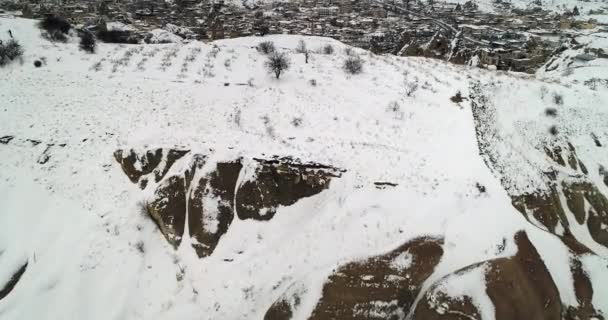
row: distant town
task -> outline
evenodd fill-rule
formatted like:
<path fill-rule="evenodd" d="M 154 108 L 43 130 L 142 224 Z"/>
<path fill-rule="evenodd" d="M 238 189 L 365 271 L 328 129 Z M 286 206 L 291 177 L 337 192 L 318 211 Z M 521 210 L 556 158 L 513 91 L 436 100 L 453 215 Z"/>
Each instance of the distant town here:
<path fill-rule="evenodd" d="M 19 11 L 24 18 L 41 18 L 49 14 L 55 14 L 88 28 L 107 28 L 108 23 L 119 23 L 129 27 L 132 33 L 144 39 L 144 35 L 154 29 L 164 28 L 187 40 L 209 41 L 219 39 L 272 34 L 291 34 L 330 37 L 350 45 L 370 50 L 375 53 L 387 53 L 405 56 L 423 56 L 446 60 L 454 63 L 484 66 L 501 70 L 532 72 L 545 63 L 552 53 L 586 29 L 608 30 L 608 25 L 599 23 L 592 19 L 585 21 L 576 18 L 579 13 L 576 6 L 562 15 L 543 10 L 541 6 L 524 10 L 512 8 L 508 2 L 499 3 L 500 14 L 482 13 L 472 0 L 461 5 L 429 0 L 424 2 L 411 0 L 297 0 L 267 3 L 260 6 L 246 3 L 236 5 L 222 1 L 194 0 L 178 0 L 174 2 L 105 0 L 101 1 L 63 1 L 28 1 L 13 5 L 5 10 Z M 608 53 L 601 51 L 586 55 L 581 55 L 578 59 L 608 58 Z"/>

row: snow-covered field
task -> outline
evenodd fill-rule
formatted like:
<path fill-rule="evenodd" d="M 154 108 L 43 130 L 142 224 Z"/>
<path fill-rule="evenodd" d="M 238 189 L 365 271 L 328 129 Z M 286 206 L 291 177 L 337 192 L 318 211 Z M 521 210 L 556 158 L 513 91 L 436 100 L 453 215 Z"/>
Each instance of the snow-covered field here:
<path fill-rule="evenodd" d="M 555 236 L 528 222 L 511 204 L 511 195 L 480 155 L 469 99 L 457 104 L 449 100 L 459 91 L 467 98 L 472 84 L 480 83 L 498 112 L 496 127 L 508 142 L 502 146 L 505 157 L 520 157 L 530 166 L 504 165 L 517 190 L 542 187 L 534 175 L 547 161 L 531 151 L 540 148 L 553 121 L 543 115 L 554 94 L 563 96 L 564 104 L 555 106 L 560 114 L 559 123 L 576 141 L 592 130 L 608 146 L 608 93 L 578 84 L 561 84 L 549 75 L 542 81 L 530 76 L 468 68 L 428 59 L 373 55 L 355 48 L 365 63 L 362 75 L 347 75 L 342 69 L 346 46 L 330 39 L 292 36 L 266 36 L 291 58 L 292 66 L 278 81 L 264 70 L 265 57 L 254 48 L 262 38 L 245 38 L 217 41 L 211 44 L 123 45 L 99 44 L 96 55 L 78 51 L 77 38 L 66 44 L 53 44 L 41 38 L 32 20 L 1 18 L 0 35 L 10 28 L 25 48 L 23 62 L 0 68 L 0 137 L 15 137 L 0 147 L 0 287 L 27 260 L 27 270 L 12 292 L 0 302 L 0 319 L 262 319 L 267 309 L 295 281 L 304 281 L 309 287 L 296 318 L 307 318 L 319 297 L 324 280 L 340 264 L 386 252 L 418 236 L 444 236 L 444 256 L 424 287 L 461 268 L 483 261 L 515 254 L 514 233 L 524 229 L 548 267 L 566 306 L 578 305 L 568 265 L 574 254 Z M 324 192 L 280 209 L 271 221 L 235 220 L 211 256 L 199 260 L 185 239 L 177 251 L 167 244 L 153 222 L 141 215 L 137 204 L 147 196 L 126 177 L 112 155 L 119 148 L 149 149 L 159 147 L 186 149 L 218 158 L 290 156 L 335 166 L 347 171 Z M 608 316 L 608 293 L 602 283 L 608 282 L 607 249 L 589 239 L 582 241 L 596 252 L 581 261 L 596 290 L 593 299 L 594 307 Z M 479 296 L 478 272 L 454 283 L 471 288 L 450 288 L 454 295 L 474 291 L 473 297 L 485 319 L 493 319 L 492 305 L 484 294 Z M 302 38 L 311 49 L 330 44 L 337 48 L 334 55 L 312 54 L 308 63 L 294 49 Z M 584 161 L 608 163 L 607 148 L 577 150 Z M 396 183 L 396 187 L 374 188 L 377 181 Z M 408 97 L 405 87 L 416 82 L 419 88 Z M 510 154 L 509 144 L 531 149 Z M 608 194 L 608 188 L 596 177 L 602 194 Z M 42 68 L 34 68 L 33 60 L 44 60 Z M 605 78 L 608 72 L 605 66 L 597 69 Z"/>

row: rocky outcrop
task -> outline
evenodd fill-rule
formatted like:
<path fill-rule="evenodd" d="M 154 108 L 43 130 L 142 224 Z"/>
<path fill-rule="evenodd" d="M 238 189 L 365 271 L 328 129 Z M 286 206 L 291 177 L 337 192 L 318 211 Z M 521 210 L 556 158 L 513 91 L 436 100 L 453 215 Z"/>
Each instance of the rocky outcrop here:
<path fill-rule="evenodd" d="M 414 302 L 424 282 L 433 272 L 435 267 L 439 262 L 443 254 L 443 239 L 423 237 L 412 240 L 390 252 L 360 261 L 351 262 L 340 267 L 329 276 L 323 288 L 322 296 L 316 305 L 309 319 L 321 320 L 328 319 L 400 319 L 407 314 Z M 299 305 L 300 298 L 298 292 L 285 295 L 273 304 L 268 310 L 265 316 L 267 320 L 276 320 L 291 319 Z"/>
<path fill-rule="evenodd" d="M 501 182 L 511 197 L 513 206 L 531 223 L 538 227 L 556 235 L 572 250 L 580 254 L 594 251 L 588 248 L 593 247 L 586 239 L 591 239 L 598 244 L 608 248 L 608 202 L 605 195 L 600 191 L 589 171 L 590 167 L 581 161 L 573 144 L 564 137 L 556 137 L 546 140 L 535 155 L 521 154 L 513 150 L 507 158 L 496 149 L 510 148 L 496 128 L 496 111 L 488 98 L 484 96 L 480 86 L 472 86 L 471 102 L 480 152 L 489 168 L 500 178 Z M 519 192 L 521 182 L 512 178 L 516 170 L 531 172 L 539 188 L 532 192 Z M 531 163 L 532 158 L 546 159 L 546 163 L 536 164 Z M 573 228 L 572 222 L 586 227 L 586 231 L 581 228 Z M 600 178 L 603 170 L 599 164 Z M 548 170 L 543 171 L 539 169 L 547 166 Z M 585 231 L 588 235 L 580 234 Z"/>
<path fill-rule="evenodd" d="M 190 235 L 193 241 L 193 246 L 198 256 L 202 257 L 210 255 L 213 251 L 218 243 L 222 235 L 226 233 L 234 217 L 234 206 L 235 188 L 242 166 L 240 159 L 233 162 L 226 162 L 216 163 L 214 169 L 207 175 L 201 177 L 193 184 L 189 198 L 188 209 L 189 216 L 188 221 Z"/>
<path fill-rule="evenodd" d="M 154 188 L 153 198 L 143 203 L 145 212 L 154 220 L 169 243 L 176 249 L 180 246 L 187 221 L 192 245 L 199 257 L 211 255 L 221 238 L 228 230 L 236 214 L 241 219 L 269 220 L 275 215 L 278 207 L 292 205 L 302 198 L 315 195 L 328 188 L 331 180 L 341 175 L 340 170 L 329 166 L 313 163 L 305 163 L 292 158 L 249 159 L 246 169 L 241 158 L 228 161 L 210 161 L 206 155 L 192 153 L 188 150 L 166 149 L 159 148 L 139 153 L 133 150 L 119 150 L 114 153 L 115 158 L 128 178 L 143 189 Z M 174 169 L 174 164 L 181 159 L 181 167 Z"/>
<path fill-rule="evenodd" d="M 255 159 L 254 179 L 244 181 L 238 188 L 236 195 L 236 202 L 237 212 L 240 219 L 270 220 L 275 214 L 277 206 L 288 206 L 293 204 L 299 199 L 317 194 L 328 187 L 332 177 L 338 177 L 335 169 L 328 166 L 316 164 L 302 164 L 295 162 L 290 158 L 282 158 L 269 160 Z"/>
<path fill-rule="evenodd" d="M 153 200 L 146 204 L 146 209 L 150 216 L 155 221 L 162 233 L 170 244 L 176 249 L 179 247 L 183 236 L 186 217 L 186 196 L 185 181 L 184 177 L 178 176 L 171 176 L 158 186 L 154 193 Z"/>
<path fill-rule="evenodd" d="M 601 320 L 605 319 L 601 312 L 595 309 L 592 302 L 594 292 L 592 284 L 589 278 L 583 269 L 582 264 L 579 259 L 572 259 L 570 266 L 571 271 L 574 282 L 575 295 L 580 306 L 576 307 L 570 306 L 563 311 L 563 316 L 565 320 L 594 319 Z"/>
<path fill-rule="evenodd" d="M 481 295 L 486 295 L 492 303 L 496 319 L 501 320 L 531 319 L 560 320 L 562 307 L 558 290 L 548 270 L 533 244 L 529 240 L 525 232 L 518 232 L 515 237 L 515 242 L 518 248 L 517 254 L 508 258 L 500 258 L 470 266 L 455 272 L 436 282 L 419 303 L 414 314 L 414 319 L 481 319 L 481 312 L 476 300 Z M 448 288 L 455 285 L 451 281 L 464 276 L 470 272 L 483 272 L 483 277 L 478 281 L 484 281 L 480 285 L 467 283 L 472 288 L 485 288 L 485 292 L 473 291 L 474 295 L 450 296 Z"/>
<path fill-rule="evenodd" d="M 7 280 L 0 291 L 0 300 L 1 300 L 7 296 L 14 288 L 17 284 L 25 272 L 27 268 L 29 262 L 25 262 L 19 269 L 14 272 L 10 279 Z"/>
<path fill-rule="evenodd" d="M 14 136 L 2 136 L 4 137 L 0 137 L 0 144 L 7 144 L 13 140 L 14 138 Z"/>

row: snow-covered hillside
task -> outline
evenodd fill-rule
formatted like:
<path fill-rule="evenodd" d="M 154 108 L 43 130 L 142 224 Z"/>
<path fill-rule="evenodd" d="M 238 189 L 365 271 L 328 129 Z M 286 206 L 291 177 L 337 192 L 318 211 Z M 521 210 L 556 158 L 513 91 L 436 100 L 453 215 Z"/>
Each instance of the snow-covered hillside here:
<path fill-rule="evenodd" d="M 293 36 L 230 39 L 207 44 L 127 45 L 98 44 L 97 54 L 79 52 L 76 38 L 65 44 L 54 44 L 42 39 L 32 20 L 4 18 L 0 20 L 0 35 L 8 28 L 25 47 L 24 59 L 0 69 L 0 291 L 0 319 L 402 319 L 447 319 L 455 314 L 471 319 L 522 319 L 532 314 L 545 319 L 605 319 L 608 315 L 608 251 L 607 246 L 608 204 L 600 199 L 608 194 L 608 141 L 608 91 L 592 90 L 580 83 L 561 84 L 528 76 L 453 65 L 432 59 L 379 56 L 348 47 L 363 60 L 363 74 L 347 75 L 341 67 L 347 57 L 347 46 L 330 39 Z M 315 175 L 301 162 L 332 173 L 319 182 L 324 188 L 269 208 L 263 187 L 295 175 L 278 194 Z M 265 56 L 255 49 L 258 42 L 270 40 L 291 59 L 291 68 L 277 80 L 264 69 Z M 201 198 L 202 217 L 193 225 L 192 212 L 182 210 L 181 222 L 151 220 L 144 204 L 190 207 Z M 209 194 L 221 188 L 204 184 L 220 175 L 224 163 L 240 164 L 227 193 L 213 198 Z M 239 206 L 239 193 L 252 196 L 248 183 L 261 188 L 261 217 L 243 215 L 254 206 Z M 573 179 L 587 184 L 582 188 L 583 224 L 568 202 Z M 311 54 L 309 62 L 294 50 L 302 38 L 310 49 L 330 44 L 336 49 L 333 55 Z M 586 165 L 584 172 L 553 160 L 555 146 L 562 146 L 566 160 L 572 158 L 568 142 L 576 149 L 575 160 Z M 534 209 L 532 198 L 556 185 L 557 203 Z M 159 196 L 185 178 L 187 182 L 185 198 Z M 195 250 L 211 234 L 219 239 L 204 255 Z M 220 215 L 223 209 L 230 213 L 230 223 L 209 219 L 209 212 Z M 562 209 L 558 223 L 547 223 L 559 215 L 545 207 Z M 459 90 L 466 99 L 458 104 L 451 99 Z M 204 229 L 203 237 L 192 236 L 194 226 Z M 608 76 L 606 67 L 597 69 L 600 77 Z M 169 152 L 184 152 L 171 162 Z M 273 156 L 301 159 L 289 163 Z M 151 160 L 156 152 L 162 155 L 153 166 Z M 264 170 L 276 175 L 265 181 Z"/>
<path fill-rule="evenodd" d="M 574 7 L 578 7 L 581 16 L 577 18 L 586 20 L 592 18 L 604 21 L 606 15 L 589 14 L 589 11 L 606 10 L 608 3 L 604 0 L 528 0 L 505 0 L 503 1 L 489 0 L 472 1 L 478 5 L 479 10 L 489 12 L 495 12 L 500 11 L 504 4 L 508 4 L 511 8 L 524 9 L 532 9 L 538 7 L 542 8 L 544 10 L 562 13 L 572 11 Z M 447 0 L 448 3 L 457 3 L 464 4 L 470 0 Z"/>

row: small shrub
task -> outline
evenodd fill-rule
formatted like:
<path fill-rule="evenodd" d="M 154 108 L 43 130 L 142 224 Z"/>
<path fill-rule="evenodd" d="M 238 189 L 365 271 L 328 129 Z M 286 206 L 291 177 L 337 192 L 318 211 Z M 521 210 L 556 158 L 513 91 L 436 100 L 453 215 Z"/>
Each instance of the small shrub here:
<path fill-rule="evenodd" d="M 322 49 L 323 54 L 327 54 L 330 55 L 334 53 L 334 47 L 330 44 L 326 44 Z"/>
<path fill-rule="evenodd" d="M 417 90 L 419 86 L 417 81 L 405 81 L 404 86 L 406 96 L 409 97 L 413 95 Z"/>
<path fill-rule="evenodd" d="M 41 67 L 42 66 L 42 62 L 39 60 L 35 60 L 34 62 L 34 66 L 37 68 Z"/>
<path fill-rule="evenodd" d="M 144 254 L 145 252 L 145 246 L 143 241 L 138 241 L 135 245 L 136 249 L 141 253 Z"/>
<path fill-rule="evenodd" d="M 451 101 L 455 103 L 459 103 L 463 101 L 464 101 L 465 98 L 463 98 L 461 93 L 460 91 L 456 91 L 458 92 L 453 96 L 450 99 Z"/>
<path fill-rule="evenodd" d="M 266 67 L 269 73 L 274 73 L 274 74 L 278 80 L 280 76 L 284 71 L 289 70 L 290 64 L 289 58 L 283 53 L 274 52 L 269 55 L 268 59 L 265 64 Z"/>
<path fill-rule="evenodd" d="M 314 87 L 318 86 L 317 85 L 317 83 L 316 79 L 310 79 L 309 82 L 310 85 Z"/>
<path fill-rule="evenodd" d="M 92 65 L 91 70 L 98 72 L 99 71 L 102 69 L 102 61 L 100 61 L 96 62 L 96 63 Z"/>
<path fill-rule="evenodd" d="M 269 54 L 275 52 L 275 50 L 276 50 L 273 42 L 271 41 L 263 41 L 265 42 L 260 42 L 257 47 L 257 50 L 263 53 L 264 54 Z"/>
<path fill-rule="evenodd" d="M 549 130 L 550 134 L 551 134 L 555 136 L 558 134 L 558 130 L 556 126 L 554 125 L 552 126 L 551 126 Z"/>
<path fill-rule="evenodd" d="M 303 121 L 303 119 L 299 117 L 297 117 L 292 119 L 291 123 L 294 127 L 298 127 L 302 125 Z"/>
<path fill-rule="evenodd" d="M 95 51 L 96 45 L 96 41 L 92 33 L 88 32 L 89 31 L 85 31 L 80 34 L 80 41 L 79 45 L 80 49 L 86 52 L 90 53 L 94 53 Z"/>
<path fill-rule="evenodd" d="M 555 93 L 554 92 L 553 98 L 553 102 L 557 105 L 563 105 L 563 96 L 561 94 Z"/>
<path fill-rule="evenodd" d="M 400 107 L 397 101 L 392 101 L 388 106 L 388 111 L 391 112 L 398 112 L 400 111 Z"/>
<path fill-rule="evenodd" d="M 346 59 L 344 63 L 343 68 L 347 73 L 352 74 L 357 74 L 361 73 L 363 69 L 363 65 L 362 61 L 359 57 L 353 56 L 351 56 Z"/>
<path fill-rule="evenodd" d="M 545 115 L 549 117 L 556 117 L 557 115 L 557 109 L 553 108 L 546 108 L 545 111 Z"/>
<path fill-rule="evenodd" d="M 24 53 L 23 49 L 17 40 L 13 39 L 9 39 L 6 43 L 0 43 L 0 66 L 3 66 L 16 59 L 21 57 Z"/>

